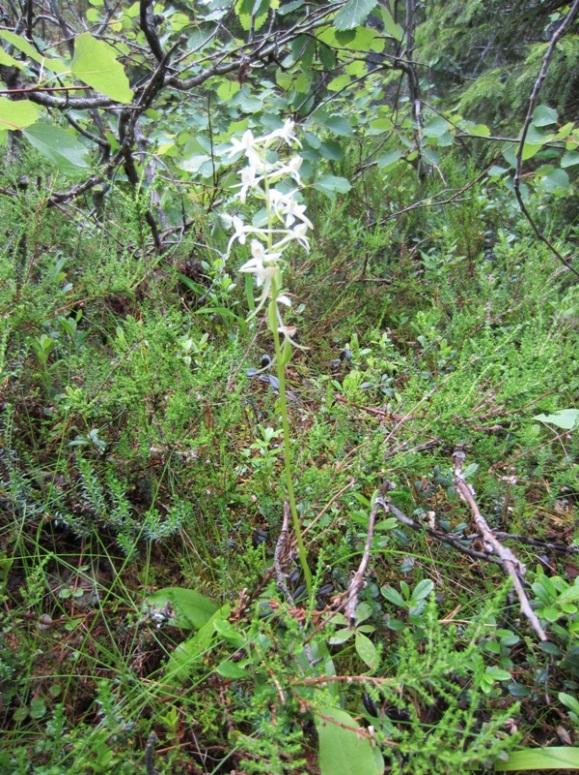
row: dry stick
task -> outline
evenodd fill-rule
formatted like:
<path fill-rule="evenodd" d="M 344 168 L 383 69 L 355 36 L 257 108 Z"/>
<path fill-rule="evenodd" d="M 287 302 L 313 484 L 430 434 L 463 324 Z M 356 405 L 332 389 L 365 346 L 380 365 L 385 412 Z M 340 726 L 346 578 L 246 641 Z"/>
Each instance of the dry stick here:
<path fill-rule="evenodd" d="M 471 549 L 463 544 L 461 540 L 429 526 L 421 524 L 406 515 L 392 503 L 388 502 L 388 512 L 403 524 L 421 533 L 425 532 L 439 541 L 447 544 L 475 560 L 483 560 L 500 564 L 500 560 L 491 554 Z"/>
<path fill-rule="evenodd" d="M 516 155 L 516 168 L 514 180 L 514 189 L 516 198 L 522 212 L 532 228 L 537 238 L 547 246 L 550 250 L 565 267 L 579 278 L 579 272 L 573 268 L 569 262 L 541 232 L 530 214 L 523 201 L 520 190 L 522 166 L 522 158 L 526 137 L 532 120 L 532 116 L 537 103 L 538 97 L 556 48 L 557 43 L 566 32 L 574 20 L 579 10 L 579 0 L 575 0 L 569 12 L 561 24 L 555 31 L 551 39 L 530 96 L 526 115 Z"/>
<path fill-rule="evenodd" d="M 346 598 L 344 608 L 344 614 L 349 623 L 354 625 L 356 617 L 356 609 L 358 605 L 358 596 L 365 583 L 365 576 L 369 562 L 372 542 L 377 513 L 380 508 L 387 512 L 387 506 L 382 496 L 378 495 L 375 499 L 370 513 L 366 540 L 362 557 L 358 568 L 351 580 L 346 594 Z"/>
<path fill-rule="evenodd" d="M 522 614 L 526 617 L 541 641 L 547 641 L 547 636 L 531 606 L 523 586 L 522 579 L 525 573 L 525 568 L 511 550 L 503 545 L 492 531 L 479 509 L 474 497 L 474 492 L 470 485 L 464 480 L 463 465 L 466 456 L 462 450 L 456 450 L 453 456 L 455 485 L 460 498 L 469 506 L 476 526 L 485 544 L 499 557 L 502 567 L 511 578 L 518 597 Z"/>
<path fill-rule="evenodd" d="M 546 540 L 536 539 L 520 535 L 496 531 L 495 536 L 500 539 L 505 539 L 515 541 L 527 545 L 561 554 L 579 554 L 579 545 L 568 545 L 555 542 L 551 542 Z"/>

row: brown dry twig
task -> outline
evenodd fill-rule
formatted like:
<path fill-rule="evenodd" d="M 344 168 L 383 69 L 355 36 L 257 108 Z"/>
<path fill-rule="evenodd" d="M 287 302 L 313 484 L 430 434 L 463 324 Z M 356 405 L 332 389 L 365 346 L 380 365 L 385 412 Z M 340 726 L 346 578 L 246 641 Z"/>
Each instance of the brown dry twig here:
<path fill-rule="evenodd" d="M 454 482 L 459 496 L 469 507 L 476 527 L 489 551 L 497 556 L 506 574 L 511 578 L 519 600 L 521 612 L 527 619 L 541 641 L 547 641 L 547 635 L 531 607 L 523 585 L 523 579 L 525 572 L 525 567 L 509 548 L 504 546 L 498 539 L 489 526 L 479 509 L 474 497 L 474 492 L 471 486 L 464 479 L 463 468 L 465 453 L 459 449 L 453 453 L 454 473 Z"/>
<path fill-rule="evenodd" d="M 421 524 L 405 514 L 399 509 L 391 503 L 388 503 L 388 512 L 403 524 L 419 532 L 425 532 L 439 541 L 447 544 L 475 560 L 482 560 L 492 562 L 500 563 L 500 560 L 491 554 L 472 549 L 465 545 L 462 540 L 430 526 L 425 524 Z"/>
<path fill-rule="evenodd" d="M 369 562 L 372 542 L 377 514 L 380 509 L 387 512 L 388 508 L 383 496 L 380 494 L 375 497 L 370 513 L 366 540 L 362 557 L 358 568 L 352 577 L 345 596 L 344 611 L 345 617 L 352 626 L 355 622 L 359 594 L 365 583 L 365 577 Z"/>

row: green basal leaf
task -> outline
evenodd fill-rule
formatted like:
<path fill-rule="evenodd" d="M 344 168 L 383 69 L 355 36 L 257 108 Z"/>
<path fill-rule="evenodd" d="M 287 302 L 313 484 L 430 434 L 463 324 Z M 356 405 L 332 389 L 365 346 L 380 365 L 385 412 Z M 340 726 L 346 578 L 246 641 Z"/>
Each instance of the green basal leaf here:
<path fill-rule="evenodd" d="M 549 748 L 527 748 L 510 754 L 506 762 L 496 764 L 496 770 L 500 772 L 519 771 L 555 770 L 560 772 L 571 769 L 579 769 L 579 747 L 551 747 Z"/>
<path fill-rule="evenodd" d="M 317 708 L 314 718 L 319 742 L 319 765 L 321 775 L 382 775 L 384 768 L 384 763 L 380 752 L 369 739 L 367 730 L 358 726 L 356 722 L 348 713 L 341 709 L 333 707 L 324 706 Z"/>
<path fill-rule="evenodd" d="M 579 425 L 579 409 L 566 409 L 550 414 L 540 414 L 533 417 L 533 419 L 549 424 L 554 425 L 565 430 L 571 430 Z"/>
<path fill-rule="evenodd" d="M 174 614 L 174 626 L 185 628 L 198 628 L 206 624 L 217 609 L 217 605 L 208 598 L 193 590 L 177 587 L 169 587 L 157 591 L 146 598 L 146 605 L 158 608 L 165 608 L 169 606 Z"/>

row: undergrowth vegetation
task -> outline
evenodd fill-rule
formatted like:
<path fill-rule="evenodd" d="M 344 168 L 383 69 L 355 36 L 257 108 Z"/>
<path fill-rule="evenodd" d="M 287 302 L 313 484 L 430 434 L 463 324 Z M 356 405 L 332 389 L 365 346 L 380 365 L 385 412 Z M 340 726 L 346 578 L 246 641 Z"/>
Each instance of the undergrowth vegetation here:
<path fill-rule="evenodd" d="M 162 258 L 142 250 L 138 207 L 119 192 L 112 195 L 105 222 L 77 226 L 43 204 L 42 182 L 0 202 L 0 222 L 24 224 L 4 238 L 0 260 L 0 431 L 2 634 L 1 658 L 2 773 L 200 772 L 315 773 L 317 760 L 331 773 L 332 756 L 350 756 L 361 772 L 426 773 L 493 769 L 515 746 L 570 743 L 577 718 L 577 586 L 570 561 L 548 546 L 573 541 L 577 436 L 547 419 L 572 406 L 579 387 L 573 351 L 577 343 L 577 290 L 546 247 L 536 242 L 499 179 L 473 186 L 447 209 L 415 209 L 393 226 L 387 218 L 391 203 L 401 207 L 417 198 L 410 179 L 374 180 L 369 175 L 345 199 L 330 200 L 309 190 L 305 195 L 316 235 L 308 258 L 294 257 L 285 273 L 295 302 L 287 314 L 301 347 L 286 367 L 297 505 L 313 579 L 309 593 L 296 561 L 276 575 L 284 496 L 282 438 L 270 339 L 264 324 L 245 320 L 255 300 L 239 269 L 243 248 L 221 259 L 229 235 L 213 222 L 202 225 Z M 522 537 L 516 552 L 526 564 L 533 605 L 550 638 L 541 644 L 529 629 L 500 566 L 459 553 L 425 532 L 429 525 L 468 546 L 470 514 L 454 488 L 452 453 L 459 446 L 467 454 L 465 474 L 492 529 Z M 391 504 L 412 520 L 415 530 L 384 508 L 376 520 L 370 567 L 352 623 L 336 610 L 364 551 L 370 513 L 377 503 Z M 337 753 L 335 730 L 355 729 L 345 749 Z M 462 175 L 460 161 L 449 157 L 444 172 L 449 181 Z"/>
<path fill-rule="evenodd" d="M 579 410 L 577 225 L 579 0 L 291 0 L 134 0 L 23 0 L 0 4 L 0 603 L 0 775 L 428 775 L 579 770 L 579 538 L 577 531 Z"/>

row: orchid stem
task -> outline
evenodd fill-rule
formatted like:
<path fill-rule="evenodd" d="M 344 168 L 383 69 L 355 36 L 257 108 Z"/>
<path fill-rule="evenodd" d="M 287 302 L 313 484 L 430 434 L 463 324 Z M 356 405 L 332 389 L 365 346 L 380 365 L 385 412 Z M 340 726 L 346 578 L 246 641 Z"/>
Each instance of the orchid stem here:
<path fill-rule="evenodd" d="M 312 588 L 312 575 L 308 564 L 306 551 L 303 539 L 300 521 L 297 509 L 293 480 L 293 467 L 289 420 L 286 389 L 285 356 L 280 339 L 276 300 L 279 292 L 279 287 L 274 287 L 272 299 L 269 306 L 269 322 L 274 341 L 275 357 L 279 389 L 279 406 L 282 419 L 284 460 L 285 468 L 286 487 L 292 521 L 300 562 L 309 595 Z"/>

